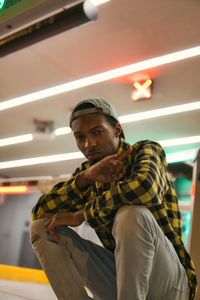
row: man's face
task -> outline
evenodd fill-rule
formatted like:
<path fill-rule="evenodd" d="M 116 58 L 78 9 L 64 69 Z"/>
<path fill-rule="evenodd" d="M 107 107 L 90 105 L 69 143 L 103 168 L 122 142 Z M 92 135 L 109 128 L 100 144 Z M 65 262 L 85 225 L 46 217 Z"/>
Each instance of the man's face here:
<path fill-rule="evenodd" d="M 119 145 L 119 136 L 121 132 L 121 126 L 118 122 L 115 127 L 112 127 L 110 123 L 107 120 L 105 116 L 97 114 L 88 114 L 86 115 L 80 116 L 72 122 L 72 128 L 78 148 L 91 163 L 95 163 L 107 156 L 114 154 L 117 152 Z"/>

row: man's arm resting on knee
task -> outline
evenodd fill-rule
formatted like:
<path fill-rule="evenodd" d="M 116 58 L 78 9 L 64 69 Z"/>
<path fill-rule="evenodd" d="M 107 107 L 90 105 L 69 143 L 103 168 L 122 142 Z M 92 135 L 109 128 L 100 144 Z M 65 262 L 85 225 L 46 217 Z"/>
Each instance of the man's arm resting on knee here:
<path fill-rule="evenodd" d="M 55 227 L 61 225 L 69 226 L 73 227 L 80 226 L 83 222 L 85 219 L 83 213 L 84 210 L 83 209 L 76 212 L 70 213 L 61 213 L 51 214 L 47 213 L 40 216 L 37 218 L 49 218 L 49 220 L 44 224 L 47 228 L 49 232 L 49 233 L 59 244 L 60 240 L 60 239 L 55 230 Z"/>
<path fill-rule="evenodd" d="M 47 193 L 42 195 L 32 210 L 32 219 L 35 220 L 41 215 L 45 213 L 55 214 L 55 213 L 59 212 L 61 207 L 61 211 L 70 211 L 70 209 L 73 205 L 73 211 L 76 205 L 78 210 L 83 208 L 82 202 L 83 203 L 90 193 L 90 187 L 88 186 L 84 190 L 79 190 L 76 185 L 76 180 L 79 174 L 90 166 L 85 162 L 78 168 L 76 170 L 68 180 L 63 182 L 60 182 L 53 186 Z"/>

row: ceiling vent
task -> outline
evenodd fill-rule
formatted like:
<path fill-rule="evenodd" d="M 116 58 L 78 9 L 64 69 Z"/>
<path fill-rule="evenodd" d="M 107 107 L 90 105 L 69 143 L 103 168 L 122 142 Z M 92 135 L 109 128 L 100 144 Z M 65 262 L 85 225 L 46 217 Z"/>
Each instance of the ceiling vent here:
<path fill-rule="evenodd" d="M 35 132 L 33 134 L 34 139 L 37 140 L 50 140 L 54 139 L 55 136 L 54 131 L 54 122 L 52 121 L 34 119 L 33 121 L 35 126 Z"/>

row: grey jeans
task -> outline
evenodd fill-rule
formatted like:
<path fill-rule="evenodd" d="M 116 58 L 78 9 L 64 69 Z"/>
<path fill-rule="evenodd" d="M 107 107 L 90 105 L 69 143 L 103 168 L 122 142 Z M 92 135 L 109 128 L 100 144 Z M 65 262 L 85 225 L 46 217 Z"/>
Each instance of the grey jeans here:
<path fill-rule="evenodd" d="M 117 213 L 115 217 L 112 233 L 116 243 L 116 248 L 114 254 L 108 250 L 90 241 L 81 238 L 77 233 L 67 226 L 58 226 L 56 229 L 62 241 L 58 244 L 49 234 L 44 226 L 45 219 L 40 219 L 33 222 L 30 231 L 32 245 L 56 295 L 59 300 L 87 300 L 91 299 L 85 291 L 84 286 L 87 286 L 92 293 L 95 300 L 184 300 L 188 299 L 188 282 L 185 271 L 171 243 L 164 235 L 151 213 L 145 206 L 123 206 Z"/>

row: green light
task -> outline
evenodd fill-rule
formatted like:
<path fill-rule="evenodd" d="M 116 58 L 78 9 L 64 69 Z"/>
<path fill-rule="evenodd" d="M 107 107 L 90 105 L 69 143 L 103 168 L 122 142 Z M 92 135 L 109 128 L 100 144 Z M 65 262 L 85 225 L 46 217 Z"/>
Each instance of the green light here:
<path fill-rule="evenodd" d="M 0 10 L 3 8 L 5 1 L 6 0 L 0 0 Z"/>
<path fill-rule="evenodd" d="M 186 221 L 189 222 L 190 222 L 191 217 L 191 213 L 189 211 L 186 215 Z"/>

